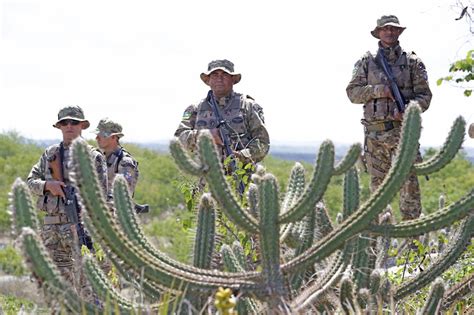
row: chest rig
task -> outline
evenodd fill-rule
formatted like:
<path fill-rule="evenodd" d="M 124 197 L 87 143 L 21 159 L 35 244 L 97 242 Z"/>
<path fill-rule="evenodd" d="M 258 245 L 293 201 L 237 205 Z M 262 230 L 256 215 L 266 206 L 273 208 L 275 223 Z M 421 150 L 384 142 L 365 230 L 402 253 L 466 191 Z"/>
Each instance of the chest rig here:
<path fill-rule="evenodd" d="M 226 128 L 226 131 L 229 135 L 232 142 L 232 146 L 234 150 L 243 150 L 251 140 L 245 118 L 245 97 L 241 94 L 237 93 L 233 93 L 232 97 L 228 100 L 224 106 L 218 105 L 218 109 L 222 118 L 227 123 L 220 128 Z M 199 130 L 216 128 L 218 126 L 219 122 L 213 111 L 208 99 L 204 99 L 197 107 L 197 113 L 195 129 Z"/>
<path fill-rule="evenodd" d="M 388 57 L 386 56 L 388 62 L 396 81 L 398 88 L 406 101 L 414 97 L 413 86 L 411 71 L 408 54 L 400 48 L 394 52 L 390 53 Z M 374 121 L 388 121 L 393 120 L 393 116 L 396 108 L 396 102 L 388 98 L 375 98 L 364 104 L 364 119 L 369 122 Z M 367 84 L 372 86 L 381 85 L 389 85 L 387 77 L 373 55 L 369 53 L 367 68 Z"/>

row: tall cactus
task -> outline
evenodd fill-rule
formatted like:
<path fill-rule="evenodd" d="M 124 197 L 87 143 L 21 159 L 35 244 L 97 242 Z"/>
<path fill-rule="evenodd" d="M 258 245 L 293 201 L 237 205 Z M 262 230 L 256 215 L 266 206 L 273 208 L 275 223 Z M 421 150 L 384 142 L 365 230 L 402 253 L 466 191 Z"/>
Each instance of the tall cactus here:
<path fill-rule="evenodd" d="M 72 152 L 75 183 L 79 190 L 80 199 L 85 215 L 85 223 L 96 241 L 102 245 L 119 271 L 142 285 L 149 298 L 156 299 L 159 294 L 171 294 L 192 301 L 203 301 L 214 294 L 221 286 L 235 291 L 243 301 L 248 298 L 259 299 L 263 308 L 284 313 L 301 312 L 311 309 L 335 309 L 340 303 L 333 297 L 338 295 L 343 306 L 356 311 L 362 308 L 382 308 L 382 296 L 391 298 L 391 293 L 384 292 L 378 275 L 368 269 L 362 280 L 354 270 L 345 277 L 353 255 L 356 236 L 361 235 L 369 237 L 382 235 L 388 239 L 398 237 L 409 237 L 439 229 L 465 217 L 459 240 L 446 254 L 446 259 L 422 276 L 413 279 L 414 284 L 396 289 L 394 297 L 399 298 L 427 284 L 448 266 L 453 264 L 466 245 L 467 239 L 472 236 L 472 214 L 474 206 L 474 191 L 467 193 L 465 197 L 425 217 L 397 224 L 373 224 L 373 219 L 386 208 L 413 169 L 420 175 L 437 171 L 452 159 L 461 144 L 466 122 L 460 117 L 455 123 L 441 152 L 428 163 L 413 166 L 418 147 L 421 126 L 420 109 L 412 105 L 406 110 L 399 147 L 391 169 L 380 187 L 362 204 L 360 200 L 358 174 L 354 166 L 361 151 L 360 144 L 352 146 L 339 164 L 335 164 L 333 143 L 326 141 L 321 145 L 314 171 L 306 187 L 302 165 L 296 164 L 286 192 L 282 197 L 275 176 L 261 172 L 254 176 L 254 182 L 249 189 L 248 207 L 244 207 L 226 179 L 218 152 L 208 131 L 199 135 L 197 157 L 191 157 L 177 140 L 172 141 L 170 150 L 178 166 L 188 174 L 204 177 L 209 184 L 211 195 L 204 195 L 201 201 L 194 255 L 194 266 L 175 261 L 152 246 L 147 240 L 135 219 L 131 199 L 124 179 L 118 176 L 114 184 L 114 200 L 117 216 L 113 215 L 101 192 L 86 144 L 80 140 L 74 142 Z M 237 227 L 258 238 L 261 261 L 256 271 L 246 271 L 246 261 L 237 245 L 235 252 L 224 244 L 221 250 L 227 271 L 210 270 L 210 259 L 213 249 L 214 199 L 218 207 Z M 21 181 L 14 183 L 11 201 L 18 231 L 24 227 L 39 228 L 31 198 Z M 345 174 L 344 191 L 344 213 L 341 224 L 333 225 L 321 202 L 332 176 Z M 32 269 L 43 276 L 44 281 L 63 289 L 61 277 L 48 270 L 54 270 L 44 255 L 33 255 L 39 250 L 32 247 L 25 252 L 34 263 Z M 105 278 L 90 263 L 86 263 L 93 285 L 103 298 L 110 289 Z M 110 291 L 110 296 L 125 313 L 134 308 L 145 309 L 141 304 L 133 304 Z M 317 218 L 323 218 L 326 223 L 318 229 L 324 232 L 322 236 L 307 232 L 319 223 Z M 288 241 L 288 232 L 299 244 L 293 249 L 282 243 Z M 316 273 L 310 278 L 302 276 L 310 269 Z M 95 312 L 97 307 L 87 306 L 86 312 Z M 71 308 L 77 310 L 78 296 L 72 296 L 76 301 Z M 433 292 L 439 295 L 440 289 L 437 283 Z M 364 267 L 365 262 L 352 267 Z M 433 305 L 427 304 L 426 309 L 431 309 Z"/>

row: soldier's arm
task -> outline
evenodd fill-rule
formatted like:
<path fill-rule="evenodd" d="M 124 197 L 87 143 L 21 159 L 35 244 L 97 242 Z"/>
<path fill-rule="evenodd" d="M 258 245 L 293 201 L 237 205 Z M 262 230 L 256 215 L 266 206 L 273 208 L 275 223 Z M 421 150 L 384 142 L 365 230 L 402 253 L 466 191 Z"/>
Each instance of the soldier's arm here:
<path fill-rule="evenodd" d="M 196 146 L 196 143 L 198 132 L 195 128 L 195 124 L 197 115 L 197 108 L 195 105 L 191 105 L 184 111 L 183 116 L 178 128 L 175 132 L 174 136 L 178 138 L 185 147 L 190 150 L 194 150 Z"/>
<path fill-rule="evenodd" d="M 252 101 L 248 103 L 246 118 L 247 129 L 249 130 L 251 140 L 245 149 L 241 150 L 240 152 L 245 158 L 250 159 L 255 162 L 261 161 L 267 154 L 269 150 L 270 142 L 269 135 L 267 130 L 265 126 L 264 120 L 263 109 L 256 103 Z"/>
<path fill-rule="evenodd" d="M 426 69 L 422 61 L 417 57 L 416 57 L 411 69 L 412 75 L 413 84 L 414 98 L 406 101 L 414 101 L 419 104 L 423 112 L 429 108 L 432 96 L 431 91 L 429 87 L 428 78 Z"/>
<path fill-rule="evenodd" d="M 353 70 L 352 78 L 346 88 L 346 92 L 349 99 L 352 103 L 360 104 L 364 104 L 373 99 L 387 97 L 387 90 L 385 84 L 374 85 L 368 84 L 368 61 L 370 57 L 368 52 L 358 61 L 356 63 Z"/>
<path fill-rule="evenodd" d="M 135 188 L 137 184 L 139 176 L 138 164 L 135 160 L 128 156 L 122 159 L 119 166 L 118 173 L 123 175 L 126 180 L 128 184 L 129 190 L 132 196 L 134 194 Z"/>
<path fill-rule="evenodd" d="M 38 162 L 33 166 L 28 176 L 27 180 L 27 184 L 32 193 L 39 195 L 44 195 L 45 191 L 45 186 L 46 182 L 45 178 L 47 159 L 46 153 L 43 153 L 40 158 Z"/>

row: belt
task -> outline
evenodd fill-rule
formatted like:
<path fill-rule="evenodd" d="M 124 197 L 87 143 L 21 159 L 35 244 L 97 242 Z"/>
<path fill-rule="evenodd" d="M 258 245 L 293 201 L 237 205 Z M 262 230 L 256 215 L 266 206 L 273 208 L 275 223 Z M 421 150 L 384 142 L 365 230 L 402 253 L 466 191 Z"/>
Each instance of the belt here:
<path fill-rule="evenodd" d="M 397 121 L 385 121 L 387 122 L 382 122 L 370 125 L 366 125 L 365 127 L 367 131 L 371 132 L 372 131 L 388 131 L 401 126 L 401 122 Z"/>
<path fill-rule="evenodd" d="M 45 216 L 44 219 L 44 224 L 63 224 L 70 223 L 66 215 L 62 214 L 55 216 Z"/>

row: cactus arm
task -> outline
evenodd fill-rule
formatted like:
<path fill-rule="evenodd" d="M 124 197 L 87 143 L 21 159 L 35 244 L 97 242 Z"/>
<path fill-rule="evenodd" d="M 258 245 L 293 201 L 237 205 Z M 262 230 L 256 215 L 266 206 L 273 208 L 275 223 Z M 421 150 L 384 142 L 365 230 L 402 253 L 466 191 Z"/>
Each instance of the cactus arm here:
<path fill-rule="evenodd" d="M 98 307 L 85 301 L 78 295 L 73 287 L 61 277 L 56 267 L 49 257 L 47 251 L 42 242 L 36 234 L 31 228 L 23 227 L 21 235 L 22 245 L 29 265 L 35 276 L 48 285 L 48 289 L 56 296 L 61 296 L 64 300 L 64 306 L 73 313 L 78 313 L 85 312 L 89 314 L 99 313 Z"/>
<path fill-rule="evenodd" d="M 389 224 L 379 225 L 374 224 L 369 226 L 370 232 L 377 235 L 381 235 L 393 237 L 409 237 L 419 235 L 451 225 L 454 222 L 474 212 L 474 190 L 456 202 L 442 209 L 420 218 L 403 222 L 393 225 Z"/>
<path fill-rule="evenodd" d="M 207 167 L 205 174 L 206 179 L 209 183 L 209 187 L 213 196 L 221 205 L 222 210 L 237 226 L 246 231 L 252 233 L 258 233 L 258 223 L 254 217 L 252 216 L 240 206 L 239 202 L 233 193 L 231 188 L 225 178 L 222 164 L 219 159 L 219 155 L 209 132 L 204 130 L 199 136 L 198 141 L 199 152 L 203 162 Z"/>
<path fill-rule="evenodd" d="M 285 196 L 282 203 L 281 210 L 284 214 L 291 206 L 293 206 L 298 199 L 304 191 L 305 181 L 305 171 L 302 165 L 297 162 L 294 166 L 291 171 L 290 176 L 287 187 Z M 280 228 L 280 244 L 286 241 L 293 227 L 293 223 L 283 224 Z"/>
<path fill-rule="evenodd" d="M 380 186 L 363 205 L 340 225 L 336 227 L 333 231 L 320 240 L 299 257 L 292 260 L 282 266 L 283 273 L 296 269 L 305 267 L 328 256 L 343 245 L 345 241 L 364 230 L 380 211 L 382 211 L 398 191 L 411 170 L 411 167 L 417 153 L 421 126 L 420 108 L 416 106 L 410 106 L 405 113 L 405 118 L 402 131 L 402 135 L 396 158 L 387 176 Z"/>
<path fill-rule="evenodd" d="M 431 288 L 430 293 L 424 306 L 422 310 L 421 309 L 421 314 L 437 314 L 441 304 L 445 290 L 445 288 L 443 280 L 439 278 L 437 278 L 433 284 Z"/>
<path fill-rule="evenodd" d="M 280 207 L 278 197 L 278 188 L 275 176 L 268 174 L 263 177 L 259 187 L 259 208 L 261 214 L 260 227 L 260 242 L 262 262 L 263 271 L 262 272 L 265 276 L 267 289 L 269 290 L 271 295 L 285 296 L 285 292 L 283 282 L 283 277 L 280 268 L 280 248 L 279 237 L 278 216 Z"/>
<path fill-rule="evenodd" d="M 334 146 L 330 141 L 326 141 L 321 144 L 319 151 L 317 163 L 314 169 L 313 175 L 309 183 L 301 197 L 298 200 L 290 209 L 281 215 L 279 220 L 280 224 L 294 222 L 300 220 L 311 211 L 313 210 L 317 202 L 320 201 L 331 179 L 334 161 Z"/>
<path fill-rule="evenodd" d="M 341 280 L 340 291 L 340 302 L 345 314 L 348 314 L 355 313 L 356 307 L 356 305 L 354 293 L 354 285 L 349 277 L 345 277 Z"/>
<path fill-rule="evenodd" d="M 456 119 L 444 144 L 442 148 L 433 157 L 428 160 L 424 162 L 415 164 L 414 168 L 417 175 L 427 175 L 438 171 L 444 167 L 454 158 L 456 154 L 460 149 L 463 142 L 465 132 L 465 128 L 466 122 L 461 116 Z"/>
<path fill-rule="evenodd" d="M 210 269 L 211 265 L 212 253 L 214 249 L 215 239 L 215 217 L 214 202 L 209 194 L 203 194 L 199 206 L 198 204 L 197 225 L 197 230 L 194 244 L 193 263 L 195 267 L 206 269 Z"/>
<path fill-rule="evenodd" d="M 312 244 L 314 240 L 314 231 L 316 223 L 316 214 L 313 210 L 307 217 L 304 223 L 304 228 L 301 242 L 295 251 L 295 258 L 309 248 Z M 291 286 L 293 291 L 298 291 L 302 285 L 306 271 L 300 271 L 291 277 Z"/>
<path fill-rule="evenodd" d="M 333 171 L 333 175 L 341 175 L 347 172 L 357 161 L 362 151 L 362 148 L 360 143 L 356 143 L 351 146 L 347 153 L 339 163 L 335 166 Z"/>
<path fill-rule="evenodd" d="M 344 182 L 344 188 L 343 213 L 344 219 L 348 218 L 352 213 L 356 211 L 359 206 L 359 199 L 360 194 L 359 179 L 357 169 L 351 168 L 345 173 Z"/>
<path fill-rule="evenodd" d="M 192 289 L 212 290 L 220 286 L 233 288 L 242 287 L 255 287 L 256 283 L 250 280 L 236 279 L 231 279 L 219 277 L 217 273 L 211 273 L 207 276 L 203 276 L 173 267 L 166 263 L 158 260 L 147 253 L 142 251 L 132 242 L 128 240 L 116 223 L 106 205 L 105 201 L 102 196 L 96 193 L 100 189 L 85 142 L 80 140 L 76 140 L 73 145 L 73 155 L 75 180 L 79 188 L 81 200 L 85 206 L 86 211 L 90 218 L 94 228 L 112 251 L 125 263 L 132 269 L 145 268 L 144 276 L 150 280 L 172 289 L 183 284 Z M 254 277 L 256 273 L 245 273 Z"/>
<path fill-rule="evenodd" d="M 458 301 L 462 299 L 467 298 L 473 294 L 474 280 L 474 273 L 472 273 L 466 277 L 455 285 L 455 286 L 451 288 L 445 293 L 442 304 L 442 309 L 445 311 L 449 309 L 451 305 Z M 465 314 L 471 314 L 473 313 L 467 312 Z"/>
<path fill-rule="evenodd" d="M 243 247 L 242 246 L 239 241 L 234 241 L 231 248 L 232 250 L 232 252 L 235 256 L 240 266 L 242 266 L 243 270 L 241 271 L 247 270 L 247 263 L 246 258 Z"/>
<path fill-rule="evenodd" d="M 197 176 L 201 176 L 203 172 L 203 165 L 191 157 L 187 152 L 179 140 L 173 139 L 170 143 L 170 152 L 176 163 L 181 170 L 191 175 Z"/>
<path fill-rule="evenodd" d="M 17 178 L 14 183 L 12 187 L 12 193 L 10 199 L 11 207 L 13 211 L 15 222 L 16 229 L 20 232 L 23 227 L 29 227 L 36 231 L 38 230 L 39 224 L 34 206 L 33 205 L 32 198 L 29 190 L 26 184 L 19 178 Z"/>
<path fill-rule="evenodd" d="M 117 216 L 123 231 L 128 239 L 132 241 L 144 251 L 159 260 L 176 268 L 203 275 L 207 275 L 211 274 L 209 270 L 203 269 L 197 269 L 182 263 L 171 258 L 157 249 L 148 241 L 136 219 L 133 209 L 127 182 L 119 173 L 115 178 L 114 185 L 114 201 L 117 212 Z M 222 274 L 219 276 L 232 278 L 233 276 Z"/>
<path fill-rule="evenodd" d="M 423 272 L 419 274 L 415 277 L 404 283 L 398 288 L 397 288 L 394 296 L 395 300 L 399 300 L 431 283 L 435 278 L 441 276 L 441 274 L 456 262 L 459 257 L 463 254 L 467 246 L 469 245 L 474 234 L 474 216 L 464 219 L 464 220 L 459 228 L 459 231 L 455 241 L 450 244 L 445 250 L 442 255 Z"/>

